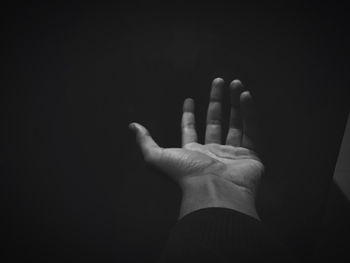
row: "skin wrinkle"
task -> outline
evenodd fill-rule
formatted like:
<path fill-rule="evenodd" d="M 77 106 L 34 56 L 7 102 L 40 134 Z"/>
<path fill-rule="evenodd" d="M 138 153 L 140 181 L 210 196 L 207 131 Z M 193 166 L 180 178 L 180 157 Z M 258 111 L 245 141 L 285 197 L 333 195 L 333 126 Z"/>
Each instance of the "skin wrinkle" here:
<path fill-rule="evenodd" d="M 228 162 L 232 160 L 237 160 L 252 159 L 252 157 L 247 154 L 251 151 L 247 149 L 239 147 L 225 146 L 212 143 L 213 144 L 208 144 L 207 143 L 208 147 L 201 148 L 195 147 L 200 145 L 192 142 L 192 145 L 187 145 L 187 148 L 192 148 L 190 149 L 201 153 L 205 153 L 214 159 L 213 162 L 217 162 L 222 163 L 224 168 L 226 162 L 217 158 L 226 158 Z M 224 179 L 234 184 L 239 187 L 243 190 L 247 190 L 251 193 L 252 191 L 249 190 L 247 185 L 250 185 L 246 182 L 244 183 L 237 180 L 233 181 L 230 178 L 230 176 L 222 176 L 228 174 L 235 174 L 234 170 L 228 171 L 226 169 L 219 172 L 212 172 L 211 174 L 221 179 Z M 252 164 L 255 161 L 259 169 L 260 167 L 260 161 L 257 157 L 256 159 L 252 160 Z M 237 156 L 237 152 L 241 152 L 248 153 L 244 156 Z M 225 149 L 232 154 L 222 154 L 222 149 Z M 197 164 L 193 164 L 193 162 L 190 162 L 192 167 L 197 167 Z M 215 147 L 214 150 L 209 148 L 209 146 Z M 239 180 L 246 181 L 243 177 Z M 198 176 L 197 174 L 192 176 Z"/>

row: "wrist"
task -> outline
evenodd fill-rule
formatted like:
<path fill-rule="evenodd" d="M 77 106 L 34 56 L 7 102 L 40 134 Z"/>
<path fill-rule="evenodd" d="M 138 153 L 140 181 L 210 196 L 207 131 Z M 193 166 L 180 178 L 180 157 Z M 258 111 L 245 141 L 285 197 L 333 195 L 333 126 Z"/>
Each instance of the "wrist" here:
<path fill-rule="evenodd" d="M 232 209 L 248 215 L 260 220 L 255 207 L 255 193 L 247 188 L 240 186 L 214 175 L 204 175 L 200 176 L 195 176 L 184 178 L 180 185 L 182 192 L 182 199 L 179 218 L 181 218 L 185 215 L 197 210 L 210 207 L 220 207 Z"/>

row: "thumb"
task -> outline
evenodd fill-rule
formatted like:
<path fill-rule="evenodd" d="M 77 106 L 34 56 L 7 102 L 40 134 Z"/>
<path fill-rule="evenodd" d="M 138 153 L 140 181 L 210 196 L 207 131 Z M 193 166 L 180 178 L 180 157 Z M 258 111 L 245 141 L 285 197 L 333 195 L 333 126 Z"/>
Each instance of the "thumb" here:
<path fill-rule="evenodd" d="M 148 162 L 152 162 L 158 159 L 159 159 L 161 153 L 162 147 L 161 149 L 155 141 L 154 141 L 149 132 L 145 127 L 138 123 L 134 122 L 133 122 L 129 124 L 129 128 L 135 132 L 136 134 L 136 140 L 142 152 L 144 160 Z"/>

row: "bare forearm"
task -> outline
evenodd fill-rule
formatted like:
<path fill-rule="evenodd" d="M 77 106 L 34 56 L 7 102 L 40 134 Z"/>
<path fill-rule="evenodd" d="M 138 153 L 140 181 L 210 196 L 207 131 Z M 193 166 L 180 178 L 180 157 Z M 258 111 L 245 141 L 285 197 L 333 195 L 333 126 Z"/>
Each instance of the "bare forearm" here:
<path fill-rule="evenodd" d="M 182 199 L 179 218 L 181 218 L 189 213 L 203 208 L 214 207 L 220 207 L 232 209 L 248 215 L 260 220 L 256 210 L 254 193 L 244 188 L 222 179 L 216 176 L 207 175 L 205 176 L 185 178 L 187 180 L 181 183 L 182 195 Z"/>

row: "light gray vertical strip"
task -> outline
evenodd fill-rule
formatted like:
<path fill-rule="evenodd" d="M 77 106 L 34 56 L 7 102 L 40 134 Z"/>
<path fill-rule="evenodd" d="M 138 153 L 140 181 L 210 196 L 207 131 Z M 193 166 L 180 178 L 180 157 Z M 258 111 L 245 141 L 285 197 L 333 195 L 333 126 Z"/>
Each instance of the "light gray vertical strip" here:
<path fill-rule="evenodd" d="M 350 115 L 349 113 L 347 123 L 340 150 L 337 161 L 333 179 L 334 179 L 335 184 L 336 183 L 347 198 L 349 202 L 350 200 Z"/>

